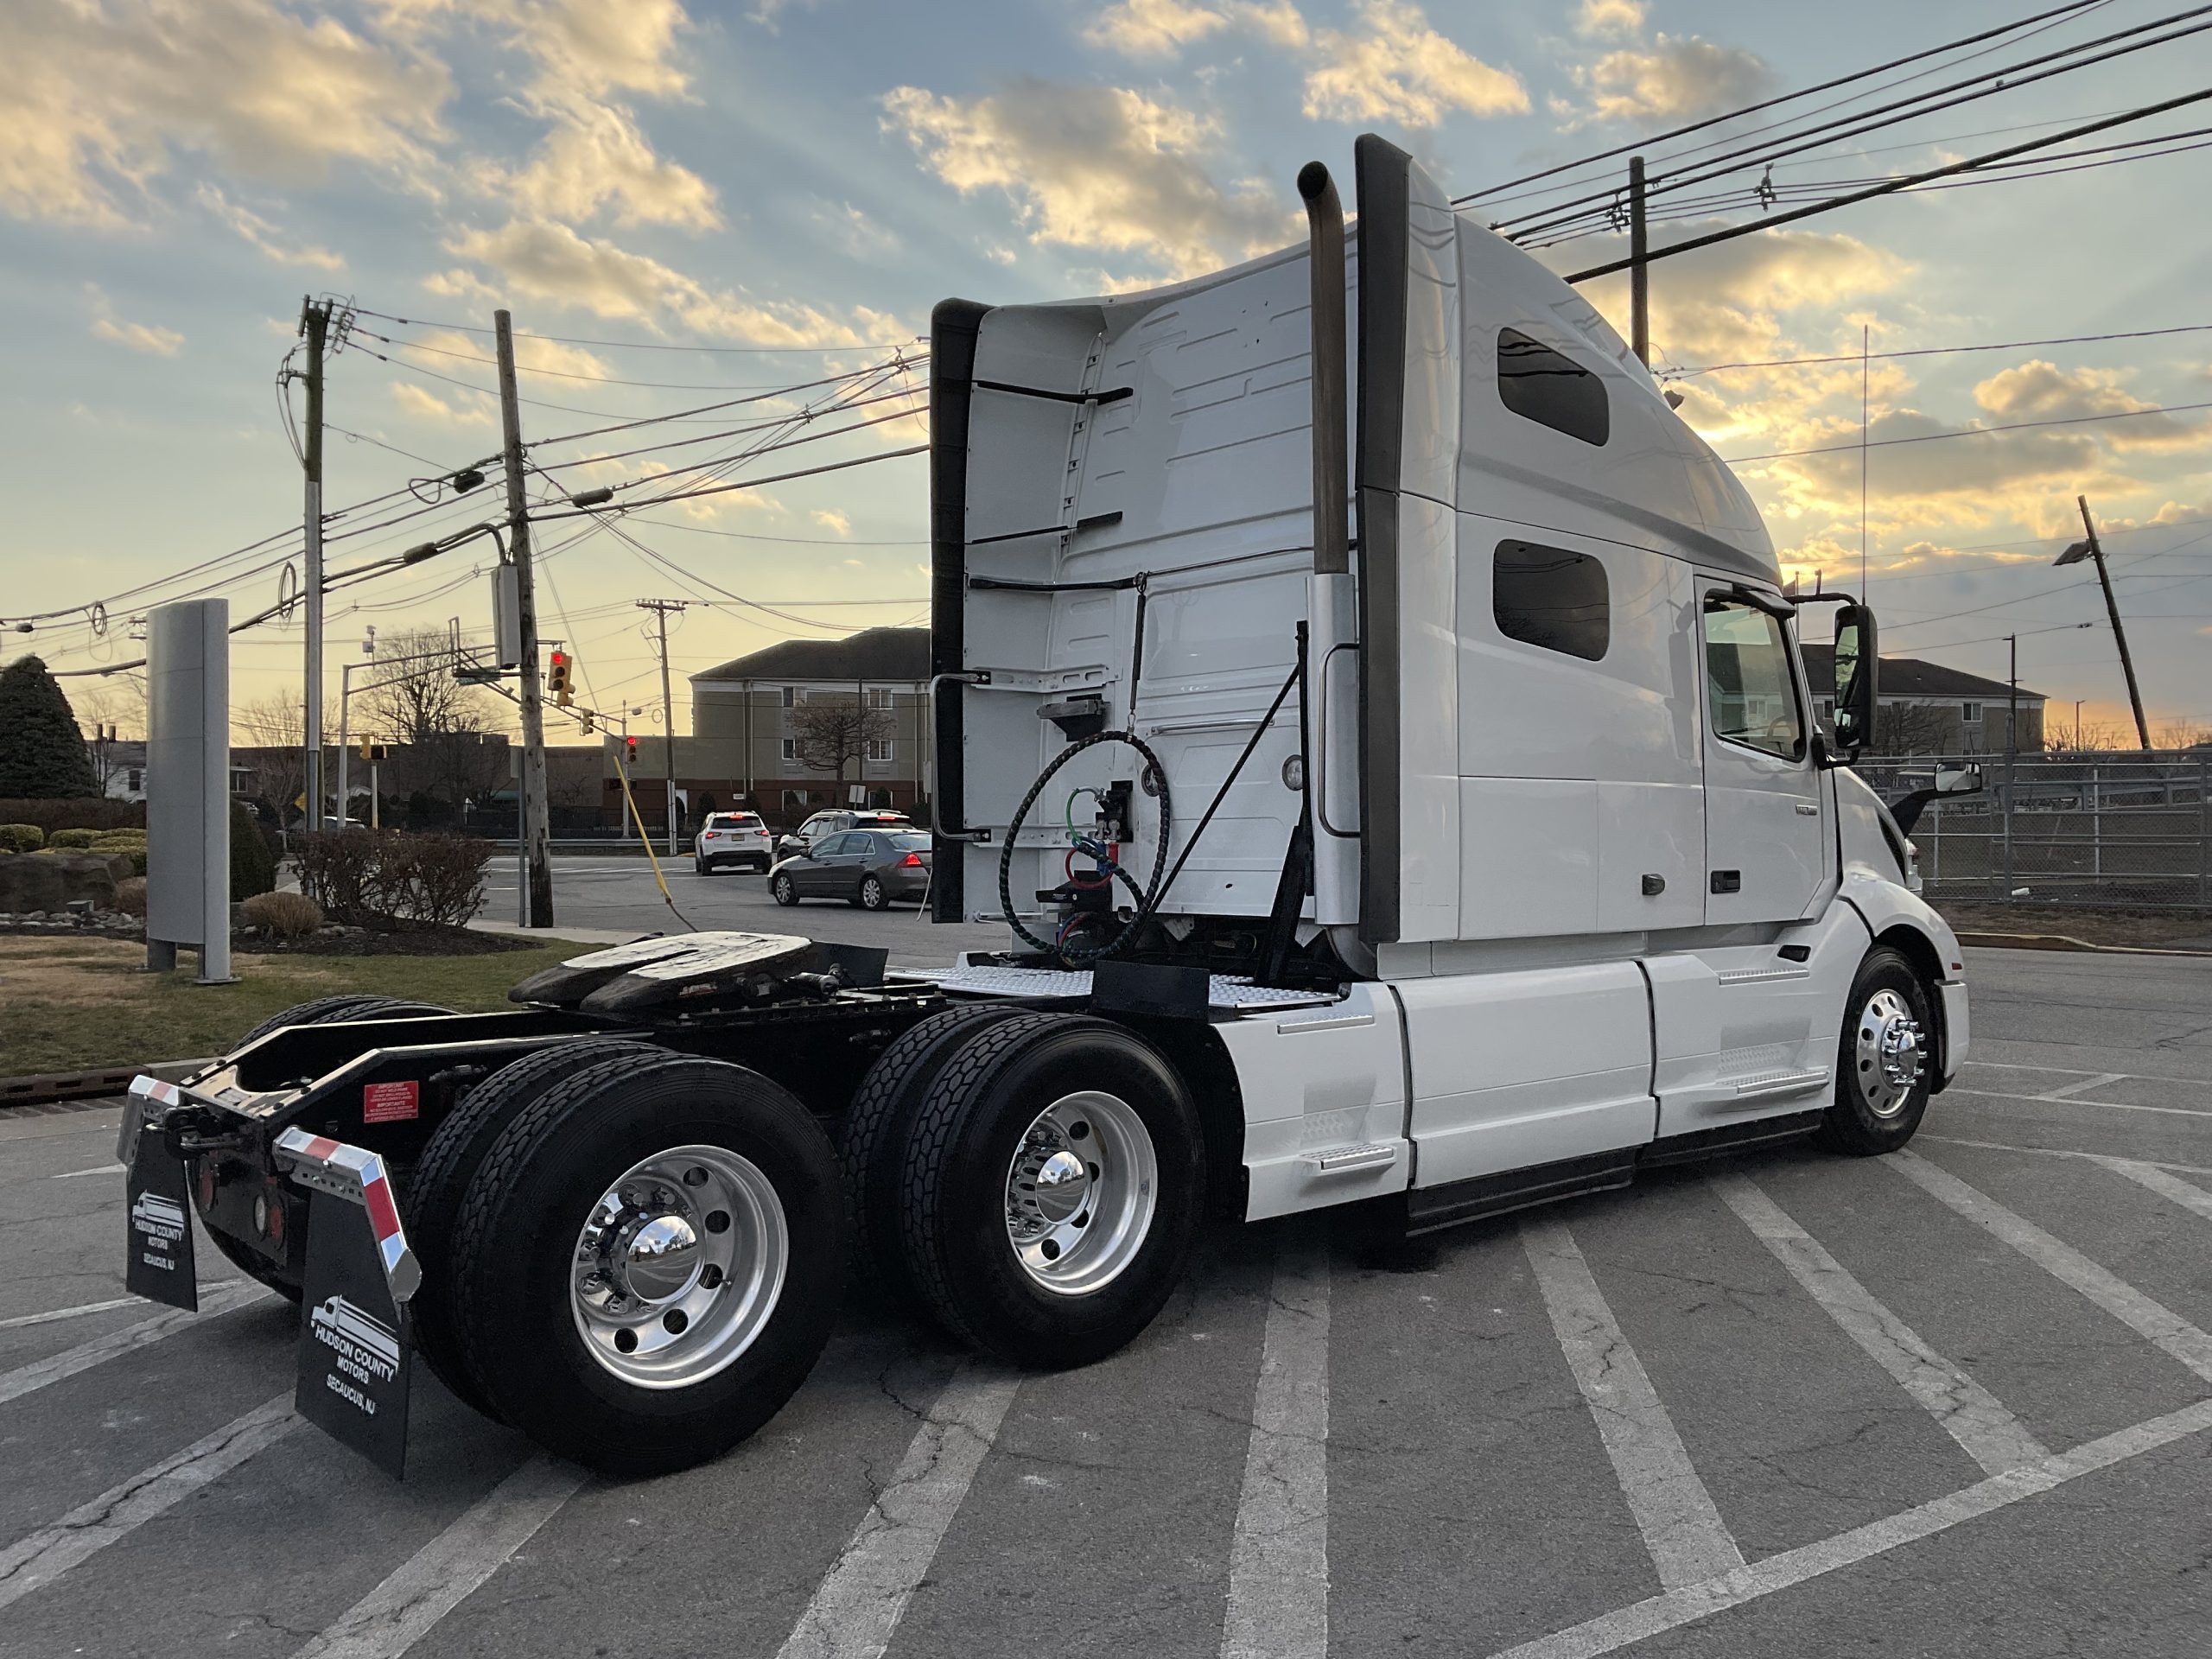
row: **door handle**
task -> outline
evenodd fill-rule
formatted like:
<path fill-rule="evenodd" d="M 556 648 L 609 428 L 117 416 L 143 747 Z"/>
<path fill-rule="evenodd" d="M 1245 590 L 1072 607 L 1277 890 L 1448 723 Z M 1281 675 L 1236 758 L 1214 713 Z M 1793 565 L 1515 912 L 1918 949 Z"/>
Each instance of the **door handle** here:
<path fill-rule="evenodd" d="M 1742 887 L 1742 874 L 1739 869 L 1712 870 L 1709 879 L 1709 892 L 1715 895 L 1740 893 Z"/>
<path fill-rule="evenodd" d="M 1817 817 L 1820 810 L 1817 804 L 1803 802 L 1795 803 L 1795 810 L 1798 815 L 1807 817 Z"/>

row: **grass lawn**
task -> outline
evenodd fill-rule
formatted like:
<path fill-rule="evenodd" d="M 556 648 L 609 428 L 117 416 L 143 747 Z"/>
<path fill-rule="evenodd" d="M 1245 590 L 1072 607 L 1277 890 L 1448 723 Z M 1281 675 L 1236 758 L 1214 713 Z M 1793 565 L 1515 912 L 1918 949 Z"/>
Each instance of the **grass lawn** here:
<path fill-rule="evenodd" d="M 598 946 L 563 941 L 523 951 L 464 957 L 264 956 L 235 954 L 232 966 L 241 982 L 216 988 L 196 985 L 189 968 L 168 976 L 145 972 L 143 945 L 123 941 L 0 937 L 0 1077 L 160 1062 L 220 1053 L 263 1018 L 311 999 L 346 992 L 397 995 L 471 1012 L 503 1007 L 507 988 L 538 970 Z"/>

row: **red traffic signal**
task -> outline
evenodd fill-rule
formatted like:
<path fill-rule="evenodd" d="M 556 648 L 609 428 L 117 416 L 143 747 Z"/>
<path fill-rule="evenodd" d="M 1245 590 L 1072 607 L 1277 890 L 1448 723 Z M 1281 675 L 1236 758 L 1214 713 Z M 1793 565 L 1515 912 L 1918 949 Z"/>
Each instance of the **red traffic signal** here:
<path fill-rule="evenodd" d="M 566 652 L 554 650 L 550 655 L 548 679 L 548 690 L 560 707 L 569 707 L 572 701 L 571 659 Z"/>
<path fill-rule="evenodd" d="M 638 739 L 632 735 L 625 738 L 626 751 L 626 759 L 632 762 L 636 760 Z"/>

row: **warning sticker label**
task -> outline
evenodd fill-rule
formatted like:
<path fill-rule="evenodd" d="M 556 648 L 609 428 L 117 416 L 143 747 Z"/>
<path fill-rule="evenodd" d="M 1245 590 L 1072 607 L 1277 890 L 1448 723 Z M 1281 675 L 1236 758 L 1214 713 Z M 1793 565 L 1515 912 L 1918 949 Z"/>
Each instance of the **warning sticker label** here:
<path fill-rule="evenodd" d="M 419 1117 L 419 1083 L 411 1080 L 402 1082 L 385 1082 L 364 1085 L 363 1122 L 372 1123 L 414 1120 Z"/>

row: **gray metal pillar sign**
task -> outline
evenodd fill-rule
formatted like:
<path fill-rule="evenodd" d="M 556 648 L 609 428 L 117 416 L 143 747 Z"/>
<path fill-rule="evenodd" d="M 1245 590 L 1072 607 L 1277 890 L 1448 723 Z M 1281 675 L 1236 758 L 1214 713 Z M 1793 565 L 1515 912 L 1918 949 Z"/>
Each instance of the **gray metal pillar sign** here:
<path fill-rule="evenodd" d="M 148 613 L 148 739 L 146 785 L 148 812 L 148 969 L 174 969 L 179 944 L 197 948 L 200 983 L 231 982 L 229 909 L 230 854 L 227 601 L 205 599 L 159 607 Z"/>

